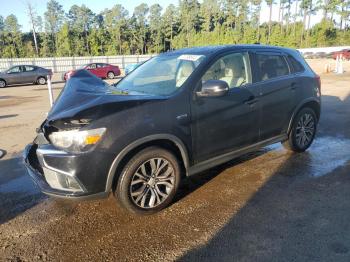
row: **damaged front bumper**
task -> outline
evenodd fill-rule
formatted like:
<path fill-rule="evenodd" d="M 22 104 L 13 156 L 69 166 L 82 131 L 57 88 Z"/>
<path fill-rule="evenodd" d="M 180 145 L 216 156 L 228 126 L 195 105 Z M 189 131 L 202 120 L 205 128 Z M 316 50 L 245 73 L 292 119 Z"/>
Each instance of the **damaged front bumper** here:
<path fill-rule="evenodd" d="M 77 165 L 81 162 L 80 156 L 75 154 L 71 154 L 64 151 L 58 150 L 49 144 L 45 145 L 38 145 L 34 143 L 28 145 L 23 152 L 23 157 L 25 165 L 29 174 L 34 181 L 40 188 L 42 192 L 48 195 L 56 197 L 82 200 L 83 199 L 93 199 L 107 197 L 109 192 L 97 192 L 94 190 L 88 190 L 78 177 L 75 167 Z"/>

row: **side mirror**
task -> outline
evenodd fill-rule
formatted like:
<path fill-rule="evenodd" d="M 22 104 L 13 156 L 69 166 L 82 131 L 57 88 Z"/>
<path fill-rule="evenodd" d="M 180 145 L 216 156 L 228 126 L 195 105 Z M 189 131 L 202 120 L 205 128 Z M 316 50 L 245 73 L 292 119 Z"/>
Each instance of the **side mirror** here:
<path fill-rule="evenodd" d="M 202 84 L 202 87 L 201 91 L 197 92 L 197 96 L 202 97 L 218 97 L 223 96 L 227 94 L 229 90 L 229 86 L 228 86 L 227 82 L 220 80 L 208 80 Z"/>

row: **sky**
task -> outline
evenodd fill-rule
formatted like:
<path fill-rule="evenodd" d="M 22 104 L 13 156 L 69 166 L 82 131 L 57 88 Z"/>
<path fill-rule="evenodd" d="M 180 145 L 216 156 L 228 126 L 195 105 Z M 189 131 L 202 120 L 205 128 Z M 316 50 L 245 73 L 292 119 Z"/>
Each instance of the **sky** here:
<path fill-rule="evenodd" d="M 133 13 L 134 7 L 144 2 L 148 4 L 149 6 L 153 4 L 158 3 L 165 9 L 168 5 L 172 3 L 177 5 L 178 1 L 176 0 L 126 0 L 122 1 L 114 0 L 57 0 L 63 7 L 66 13 L 70 8 L 73 4 L 80 5 L 84 4 L 90 8 L 93 12 L 98 13 L 106 8 L 110 8 L 117 4 L 121 4 L 128 10 L 130 15 Z M 27 13 L 25 8 L 26 4 L 26 1 L 30 1 L 36 10 L 38 15 L 42 16 L 46 10 L 46 4 L 48 0 L 0 0 L 1 6 L 0 11 L 0 15 L 4 17 L 13 14 L 17 16 L 20 25 L 22 25 L 22 31 L 26 32 L 30 31 L 30 25 Z M 269 10 L 265 3 L 262 5 L 261 16 L 261 22 L 267 22 L 269 15 Z M 317 23 L 322 18 L 320 13 L 313 17 L 311 21 L 311 25 Z M 272 20 L 278 20 L 278 10 L 277 5 L 273 10 Z"/>

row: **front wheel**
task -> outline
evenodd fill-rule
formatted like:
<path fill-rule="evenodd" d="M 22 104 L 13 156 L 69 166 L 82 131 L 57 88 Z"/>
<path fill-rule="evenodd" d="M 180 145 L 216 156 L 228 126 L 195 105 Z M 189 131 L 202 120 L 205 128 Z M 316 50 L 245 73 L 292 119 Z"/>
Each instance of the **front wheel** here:
<path fill-rule="evenodd" d="M 297 152 L 303 152 L 310 147 L 314 139 L 316 133 L 317 119 L 315 112 L 310 108 L 304 108 L 299 111 L 293 122 L 289 136 L 288 140 L 283 143 L 284 147 L 292 151 Z"/>
<path fill-rule="evenodd" d="M 125 208 L 134 213 L 145 214 L 151 214 L 161 210 L 170 204 L 176 193 L 180 180 L 180 167 L 177 159 L 170 151 L 157 147 L 151 147 L 144 149 L 131 158 L 124 168 L 120 176 L 115 193 L 114 193 L 117 199 Z"/>
<path fill-rule="evenodd" d="M 6 87 L 6 82 L 4 80 L 0 80 L 0 88 L 2 88 Z"/>

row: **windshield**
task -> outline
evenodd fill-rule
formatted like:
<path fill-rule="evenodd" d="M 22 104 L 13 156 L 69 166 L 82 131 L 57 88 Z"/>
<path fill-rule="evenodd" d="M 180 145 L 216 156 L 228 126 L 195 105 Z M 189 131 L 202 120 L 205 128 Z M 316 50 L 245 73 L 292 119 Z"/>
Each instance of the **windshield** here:
<path fill-rule="evenodd" d="M 90 64 L 85 64 L 80 66 L 79 65 L 78 69 L 84 69 Z"/>
<path fill-rule="evenodd" d="M 112 87 L 118 90 L 129 92 L 134 92 L 155 95 L 170 95 L 179 89 L 192 73 L 197 66 L 204 60 L 205 56 L 201 55 L 178 55 L 166 55 L 153 58 L 141 65 L 119 82 Z"/>

